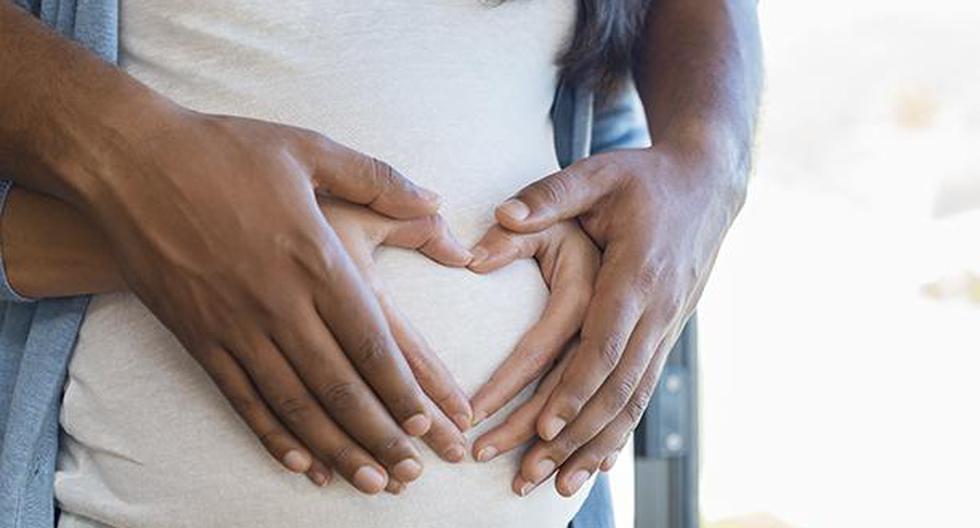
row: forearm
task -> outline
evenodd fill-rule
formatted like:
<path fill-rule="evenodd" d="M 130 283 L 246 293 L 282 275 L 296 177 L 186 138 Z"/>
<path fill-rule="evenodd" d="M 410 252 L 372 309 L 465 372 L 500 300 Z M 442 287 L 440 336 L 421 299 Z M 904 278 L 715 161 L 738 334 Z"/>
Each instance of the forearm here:
<path fill-rule="evenodd" d="M 138 172 L 123 167 L 136 151 L 175 114 L 176 106 L 123 72 L 99 59 L 88 51 L 58 35 L 9 2 L 0 3 L 0 91 L 0 172 L 24 187 L 47 193 L 84 208 L 109 188 L 114 179 L 130 178 Z"/>
<path fill-rule="evenodd" d="M 738 195 L 744 194 L 762 83 L 761 53 L 755 0 L 707 0 L 696 2 L 684 0 L 654 0 L 648 13 L 644 33 L 635 58 L 634 72 L 654 143 L 681 144 L 729 170 L 712 171 L 712 176 L 721 176 L 724 180 L 715 183 L 727 186 Z"/>
<path fill-rule="evenodd" d="M 125 286 L 104 237 L 78 210 L 58 199 L 14 186 L 10 191 L 0 222 L 0 250 L 8 279 L 15 291 L 27 297 L 36 299 L 122 290 Z"/>

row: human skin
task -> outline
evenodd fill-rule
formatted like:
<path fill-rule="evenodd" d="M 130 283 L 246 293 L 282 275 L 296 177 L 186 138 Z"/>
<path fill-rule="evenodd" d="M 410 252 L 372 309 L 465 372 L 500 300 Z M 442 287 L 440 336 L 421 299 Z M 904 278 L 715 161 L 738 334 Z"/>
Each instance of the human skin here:
<path fill-rule="evenodd" d="M 14 186 L 10 191 L 0 222 L 0 248 L 4 252 L 5 268 L 11 286 L 22 295 L 37 299 L 124 291 L 128 289 L 104 236 L 81 214 L 62 200 Z M 469 253 L 452 235 L 440 215 L 433 215 L 406 220 L 392 219 L 365 207 L 330 198 L 320 198 L 319 205 L 321 212 L 330 223 L 377 298 L 399 346 L 409 360 L 413 373 L 434 400 L 455 396 L 456 384 L 444 382 L 453 378 L 425 340 L 392 303 L 384 286 L 373 269 L 373 253 L 381 245 L 419 251 L 441 266 L 462 267 L 469 261 Z M 429 408 L 434 423 L 422 439 L 448 462 L 460 462 L 465 455 L 465 439 L 454 424 L 435 408 Z M 317 485 L 325 485 L 334 473 L 329 461 L 315 459 L 306 475 Z M 386 490 L 396 493 L 405 488 L 406 483 L 390 477 Z"/>
<path fill-rule="evenodd" d="M 558 467 L 557 489 L 563 494 L 572 494 L 600 465 L 607 469 L 646 407 L 667 352 L 698 298 L 722 239 L 744 199 L 749 152 L 759 89 L 758 38 L 753 3 L 721 0 L 688 5 L 678 1 L 657 2 L 651 11 L 635 73 L 655 143 L 654 148 L 596 156 L 531 186 L 497 211 L 500 224 L 518 233 L 540 230 L 560 219 L 575 217 L 603 250 L 603 262 L 582 330 L 582 344 L 548 376 L 535 398 L 512 416 L 505 425 L 477 441 L 474 454 L 495 446 L 497 438 L 532 438 L 537 431 L 543 439 L 529 452 L 514 483 L 515 492 L 527 493 Z M 555 349 L 551 358 L 535 356 L 508 363 L 510 370 L 494 375 L 497 381 L 516 376 L 526 378 L 527 361 L 548 366 L 561 350 Z M 477 416 L 489 415 L 510 398 L 497 395 L 490 401 L 473 400 Z M 507 387 L 523 386 L 520 380 L 501 383 Z"/>
<path fill-rule="evenodd" d="M 438 196 L 414 185 L 386 164 L 308 130 L 255 120 L 198 113 L 181 107 L 54 33 L 12 4 L 0 1 L 0 110 L 0 171 L 24 188 L 53 196 L 71 205 L 100 232 L 125 283 L 198 361 L 270 453 L 292 472 L 308 472 L 316 460 L 325 461 L 364 493 L 377 493 L 388 486 L 389 476 L 408 483 L 421 475 L 420 455 L 410 437 L 427 435 L 435 419 L 431 400 L 415 378 L 378 301 L 317 204 L 316 193 L 326 193 L 401 220 L 431 216 L 438 209 Z M 465 429 L 472 412 L 462 392 L 455 388 L 452 397 L 439 401 L 442 411 Z"/>
<path fill-rule="evenodd" d="M 599 469 L 608 470 L 645 411 L 668 354 L 695 307 L 727 231 L 744 202 L 755 121 L 761 87 L 761 53 L 754 0 L 662 1 L 652 2 L 634 65 L 634 74 L 654 144 L 650 148 L 616 151 L 592 156 L 524 188 L 495 211 L 500 225 L 516 234 L 531 234 L 574 217 L 601 249 L 602 261 L 575 348 L 549 372 L 533 397 L 473 444 L 473 455 L 505 452 L 533 439 L 513 483 L 513 492 L 524 496 L 557 471 L 555 486 L 560 495 L 571 496 Z M 491 415 L 561 356 L 562 347 L 549 347 L 507 363 L 494 376 L 499 386 L 483 389 L 471 400 L 476 418 Z M 493 249 L 477 245 L 473 250 L 477 256 L 492 255 Z M 469 265 L 479 267 L 479 257 Z"/>
<path fill-rule="evenodd" d="M 13 186 L 0 220 L 0 248 L 3 252 L 9 282 L 16 291 L 33 299 L 124 291 L 128 288 L 104 238 L 92 224 L 64 201 Z M 391 219 L 368 208 L 336 199 L 320 198 L 319 203 L 322 214 L 328 220 L 380 302 L 386 318 L 415 375 L 435 400 L 452 395 L 456 386 L 442 381 L 453 378 L 427 343 L 398 310 L 374 268 L 373 254 L 381 245 L 417 250 L 438 264 L 459 267 L 469 264 L 470 254 L 453 238 L 440 215 L 404 220 Z M 599 251 L 575 221 L 566 221 L 532 234 L 514 234 L 498 227 L 490 230 L 479 243 L 491 250 L 472 271 L 489 274 L 521 258 L 536 258 L 551 294 L 541 318 L 523 337 L 517 349 L 531 353 L 539 348 L 564 345 L 580 327 L 599 265 Z M 436 409 L 431 409 L 434 424 L 422 439 L 446 461 L 457 462 L 463 458 L 465 439 L 455 426 Z M 333 475 L 330 463 L 315 459 L 306 474 L 316 485 L 325 486 Z M 385 489 L 392 493 L 401 493 L 407 484 L 390 477 Z M 514 354 L 506 361 L 523 362 L 523 354 Z M 499 383 L 491 377 L 486 386 L 495 386 Z"/>

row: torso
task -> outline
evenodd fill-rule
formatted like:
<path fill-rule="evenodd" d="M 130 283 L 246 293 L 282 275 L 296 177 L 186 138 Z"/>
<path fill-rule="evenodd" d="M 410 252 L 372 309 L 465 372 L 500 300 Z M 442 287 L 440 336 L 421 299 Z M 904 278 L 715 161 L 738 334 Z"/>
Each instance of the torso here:
<path fill-rule="evenodd" d="M 556 59 L 573 31 L 576 0 L 511 0 L 493 8 L 478 0 L 242 1 L 192 0 L 124 0 L 121 5 L 121 54 L 123 67 L 131 74 L 185 106 L 201 111 L 240 115 L 304 126 L 391 163 L 408 177 L 444 196 L 443 214 L 464 244 L 474 243 L 492 221 L 492 207 L 523 186 L 557 169 L 549 111 L 556 85 Z M 424 448 L 425 475 L 400 496 L 363 497 L 338 479 L 324 490 L 282 470 L 235 415 L 201 369 L 143 305 L 129 293 L 94 297 L 87 314 L 71 364 L 61 420 L 67 434 L 60 454 L 56 491 L 65 527 L 96 521 L 112 526 L 169 527 L 231 526 L 242 527 L 562 527 L 579 508 L 589 488 L 565 500 L 546 487 L 522 500 L 509 491 L 521 450 L 487 463 L 446 464 Z M 400 308 L 436 350 L 470 395 L 483 383 L 539 315 L 548 293 L 535 263 L 524 260 L 487 277 L 438 266 L 414 253 L 382 249 L 378 255 L 379 269 Z"/>

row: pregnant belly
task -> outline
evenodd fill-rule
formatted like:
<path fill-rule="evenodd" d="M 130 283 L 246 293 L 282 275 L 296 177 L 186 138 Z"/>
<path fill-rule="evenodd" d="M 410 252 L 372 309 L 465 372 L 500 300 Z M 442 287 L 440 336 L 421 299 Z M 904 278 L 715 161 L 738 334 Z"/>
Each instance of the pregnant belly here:
<path fill-rule="evenodd" d="M 425 475 L 400 496 L 363 497 L 339 478 L 322 490 L 281 469 L 240 421 L 204 373 L 153 315 L 130 293 L 96 296 L 89 308 L 70 367 L 61 420 L 67 436 L 61 450 L 55 493 L 69 520 L 88 519 L 113 526 L 170 527 L 231 526 L 246 527 L 496 527 L 561 528 L 571 519 L 588 493 L 587 488 L 571 499 L 562 499 L 547 485 L 527 498 L 517 498 L 509 488 L 519 462 L 519 451 L 487 463 L 446 464 L 424 447 Z M 471 395 L 512 349 L 524 331 L 537 319 L 548 294 L 535 262 L 521 261 L 488 277 L 440 267 L 409 251 L 383 249 L 378 256 L 378 266 L 398 305 L 446 363 L 464 389 Z M 499 415 L 469 435 L 471 439 L 498 421 Z"/>

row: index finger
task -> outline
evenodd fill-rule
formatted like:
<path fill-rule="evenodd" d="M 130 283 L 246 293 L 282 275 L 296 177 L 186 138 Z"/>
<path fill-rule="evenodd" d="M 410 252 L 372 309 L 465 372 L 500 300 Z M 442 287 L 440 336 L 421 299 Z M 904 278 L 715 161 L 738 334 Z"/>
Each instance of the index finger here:
<path fill-rule="evenodd" d="M 637 276 L 637 271 L 643 269 L 642 260 L 619 252 L 611 245 L 607 250 L 608 259 L 602 264 L 597 277 L 593 298 L 588 307 L 582 329 L 580 343 L 572 355 L 569 366 L 538 419 L 537 430 L 542 438 L 549 441 L 555 438 L 578 414 L 621 360 L 622 355 L 645 308 L 645 288 L 626 278 Z"/>
<path fill-rule="evenodd" d="M 424 395 L 396 343 L 376 297 L 331 229 L 327 229 L 327 246 L 335 249 L 332 269 L 323 272 L 322 289 L 315 294 L 315 305 L 318 313 L 358 372 L 368 383 L 395 419 L 409 435 L 418 436 L 425 434 L 432 425 L 424 404 Z"/>
<path fill-rule="evenodd" d="M 395 220 L 390 222 L 383 243 L 390 246 L 417 250 L 434 261 L 447 266 L 458 267 L 467 265 L 473 259 L 470 251 L 466 248 L 453 236 L 444 218 L 440 214 L 408 220 Z"/>
<path fill-rule="evenodd" d="M 536 388 L 534 393 L 530 399 L 522 404 L 515 410 L 501 423 L 482 435 L 474 442 L 472 450 L 473 456 L 478 462 L 488 462 L 500 454 L 510 451 L 531 440 L 535 435 L 535 421 L 540 412 L 568 364 L 568 357 L 564 358 L 547 373 Z"/>
<path fill-rule="evenodd" d="M 456 425 L 462 432 L 470 427 L 473 414 L 468 399 L 450 371 L 432 350 L 427 342 L 395 306 L 384 287 L 376 287 L 377 295 L 396 338 L 415 377 L 424 391 L 431 399 Z"/>
<path fill-rule="evenodd" d="M 372 290 L 379 304 L 397 345 L 421 388 L 461 430 L 468 429 L 472 420 L 472 412 L 467 398 L 447 368 L 431 349 L 428 343 L 415 329 L 396 306 L 375 269 L 371 252 L 374 248 L 357 242 L 357 237 L 346 237 L 343 232 L 338 234 L 350 251 L 350 256 L 358 267 L 365 282 Z M 452 238 L 440 216 L 432 216 L 409 220 L 399 220 L 385 219 L 378 243 L 414 249 L 422 248 L 435 238 L 450 239 L 446 244 L 455 243 L 458 250 L 467 253 L 464 259 L 468 260 L 468 251 Z M 430 411 L 429 418 L 436 419 L 438 414 Z M 466 264 L 464 260 L 458 260 L 456 265 Z"/>
<path fill-rule="evenodd" d="M 489 249 L 489 256 L 475 267 L 477 272 L 500 267 L 533 250 L 550 291 L 548 301 L 540 319 L 523 336 L 514 350 L 471 399 L 476 423 L 493 414 L 542 373 L 563 351 L 579 330 L 592 293 L 593 283 L 598 265 L 598 258 L 592 242 L 583 234 L 567 236 L 560 244 L 544 245 L 544 241 L 536 242 L 539 246 L 521 250 L 526 245 L 516 244 L 511 241 L 526 239 L 541 239 L 538 235 L 507 234 L 493 236 L 501 231 L 490 231 L 480 244 Z M 513 251 L 507 247 L 520 246 Z"/>

